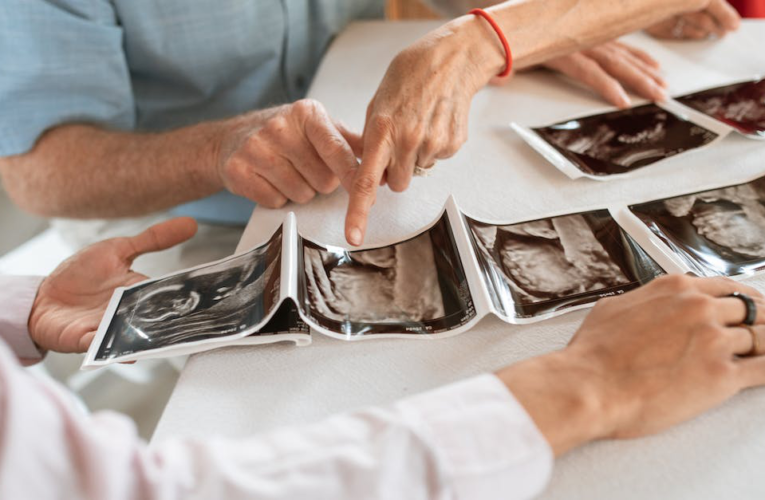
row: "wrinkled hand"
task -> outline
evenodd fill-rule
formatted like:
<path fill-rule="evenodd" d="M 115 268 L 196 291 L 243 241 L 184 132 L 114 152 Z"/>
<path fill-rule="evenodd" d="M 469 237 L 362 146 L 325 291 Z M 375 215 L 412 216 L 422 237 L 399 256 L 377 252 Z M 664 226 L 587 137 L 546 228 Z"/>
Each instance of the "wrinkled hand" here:
<path fill-rule="evenodd" d="M 684 39 L 697 40 L 706 39 L 714 36 L 723 37 L 729 32 L 737 30 L 740 26 L 741 18 L 737 11 L 725 0 L 712 0 L 708 7 L 702 11 L 675 16 L 646 30 L 649 34 L 657 38 L 668 39 Z"/>
<path fill-rule="evenodd" d="M 177 218 L 155 225 L 137 236 L 111 239 L 89 246 L 64 262 L 42 283 L 35 300 L 29 322 L 29 329 L 32 339 L 41 349 L 66 353 L 86 351 L 93 339 L 102 317 L 116 288 L 135 284 L 148 278 L 130 270 L 133 261 L 142 254 L 168 249 L 191 238 L 196 232 L 196 222 L 189 218 Z"/>
<path fill-rule="evenodd" d="M 316 101 L 305 99 L 291 104 L 252 113 L 233 119 L 228 133 L 222 138 L 219 153 L 218 171 L 225 187 L 233 193 L 247 198 L 269 208 L 278 208 L 290 201 L 303 204 L 313 199 L 317 193 L 327 194 L 333 192 L 344 178 L 355 170 L 358 164 L 357 157 L 361 155 L 361 137 L 349 131 L 341 124 L 332 120 L 322 105 Z"/>
<path fill-rule="evenodd" d="M 428 170 L 437 160 L 453 156 L 467 139 L 467 126 L 471 101 L 475 93 L 490 81 L 491 76 L 500 72 L 504 64 L 502 55 L 494 46 L 496 35 L 488 31 L 471 32 L 477 25 L 455 24 L 435 31 L 400 53 L 392 62 L 368 108 L 364 133 L 364 155 L 351 184 L 344 184 L 351 194 L 346 220 L 346 240 L 353 245 L 360 245 L 364 240 L 368 215 L 375 201 L 377 187 L 384 181 L 395 193 L 407 190 L 416 166 Z M 487 56 L 475 50 L 494 50 L 500 65 L 485 64 Z M 477 43 L 483 38 L 491 41 Z M 477 29 L 485 30 L 480 24 Z"/>
<path fill-rule="evenodd" d="M 655 101 L 663 101 L 667 98 L 666 90 L 667 84 L 660 74 L 658 62 L 645 52 L 623 43 L 614 41 L 583 51 L 549 61 L 542 66 L 563 74 L 587 86 L 602 96 L 610 103 L 621 108 L 626 108 L 632 105 L 624 87 L 632 90 L 640 96 Z"/>
<path fill-rule="evenodd" d="M 630 438 L 652 434 L 689 419 L 721 403 L 743 389 L 765 384 L 765 350 L 751 357 L 739 357 L 750 353 L 754 344 L 750 332 L 741 326 L 746 310 L 741 300 L 726 296 L 736 291 L 748 294 L 756 301 L 759 312 L 755 328 L 761 349 L 765 347 L 765 300 L 759 292 L 745 285 L 723 278 L 694 278 L 676 275 L 658 279 L 646 286 L 622 296 L 601 300 L 587 317 L 568 347 L 563 351 L 507 369 L 499 374 L 540 424 L 559 453 L 586 441 L 601 438 Z M 554 386 L 559 398 L 570 403 L 568 410 L 578 407 L 572 395 L 580 391 L 579 407 L 586 408 L 579 421 L 571 411 L 570 425 L 554 427 L 549 404 L 541 394 Z M 579 435 L 574 437 L 570 432 L 578 425 Z M 519 374 L 518 367 L 528 372 Z"/>

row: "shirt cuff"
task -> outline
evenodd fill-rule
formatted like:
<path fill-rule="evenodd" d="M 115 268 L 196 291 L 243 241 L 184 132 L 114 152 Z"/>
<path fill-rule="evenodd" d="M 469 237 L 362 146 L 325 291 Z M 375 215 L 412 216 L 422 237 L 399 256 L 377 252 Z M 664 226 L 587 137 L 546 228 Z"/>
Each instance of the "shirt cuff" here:
<path fill-rule="evenodd" d="M 44 278 L 40 277 L 12 276 L 0 276 L 0 337 L 9 345 L 24 366 L 41 361 L 43 354 L 32 341 L 28 328 L 29 318 L 38 289 Z"/>
<path fill-rule="evenodd" d="M 501 381 L 495 376 L 487 374 L 426 393 L 397 403 L 406 419 L 414 425 L 421 438 L 427 442 L 445 468 L 446 477 L 452 481 L 452 488 L 458 499 L 490 498 L 533 498 L 542 492 L 550 480 L 554 459 L 551 447 L 523 407 Z"/>

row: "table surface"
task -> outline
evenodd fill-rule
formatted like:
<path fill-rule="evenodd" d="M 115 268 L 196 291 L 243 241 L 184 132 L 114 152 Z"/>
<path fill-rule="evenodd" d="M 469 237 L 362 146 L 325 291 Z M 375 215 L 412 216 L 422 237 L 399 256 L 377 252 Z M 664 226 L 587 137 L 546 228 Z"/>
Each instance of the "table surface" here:
<path fill-rule="evenodd" d="M 563 347 L 587 313 L 579 311 L 531 326 L 511 326 L 490 315 L 472 330 L 454 338 L 434 341 L 383 340 L 343 342 L 316 335 L 312 345 L 304 348 L 282 345 L 222 349 L 193 356 L 186 366 L 154 436 L 154 443 L 170 437 L 220 435 L 238 437 L 269 430 L 278 426 L 313 422 L 333 413 L 371 405 L 384 405 L 397 399 Z M 454 194 L 462 209 L 474 216 L 513 222 L 551 214 L 661 197 L 744 181 L 765 171 L 765 144 L 734 136 L 698 154 L 682 155 L 653 168 L 645 168 L 630 179 L 603 183 L 586 180 L 571 181 L 546 162 L 508 128 L 511 120 L 534 126 L 608 108 L 590 92 L 542 70 L 518 75 L 508 86 L 480 91 L 473 103 L 468 144 L 451 160 L 440 162 L 430 177 L 417 179 L 404 195 L 382 190 L 370 222 L 369 244 L 388 243 L 420 229 L 436 218 L 449 194 Z M 765 390 L 752 390 L 739 395 L 721 407 L 658 436 L 638 440 L 598 442 L 573 451 L 557 462 L 552 482 L 542 498 L 643 499 L 765 498 L 765 476 L 760 469 L 765 460 Z M 311 96 L 324 103 L 332 115 L 361 130 L 365 108 L 393 55 L 435 25 L 423 22 L 354 24 L 334 42 L 312 86 Z M 642 35 L 631 35 L 627 40 L 649 51 L 662 63 L 673 94 L 700 89 L 765 72 L 765 60 L 757 48 L 765 46 L 765 23 L 747 21 L 740 32 L 719 42 L 659 42 Z M 343 244 L 343 219 L 348 195 L 340 191 L 305 206 L 291 206 L 281 210 L 256 210 L 240 244 L 240 250 L 266 240 L 290 209 L 296 213 L 300 232 L 326 244 Z M 765 291 L 765 278 L 755 278 L 749 281 Z"/>

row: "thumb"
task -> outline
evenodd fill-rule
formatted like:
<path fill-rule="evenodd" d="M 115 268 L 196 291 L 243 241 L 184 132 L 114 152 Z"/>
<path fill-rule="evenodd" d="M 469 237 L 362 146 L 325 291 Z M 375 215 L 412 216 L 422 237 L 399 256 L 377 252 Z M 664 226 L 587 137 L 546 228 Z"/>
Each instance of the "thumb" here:
<path fill-rule="evenodd" d="M 131 262 L 141 255 L 148 253 L 169 249 L 192 238 L 197 233 L 197 224 L 195 220 L 189 217 L 179 217 L 162 222 L 152 226 L 143 232 L 136 236 L 127 238 L 128 245 L 127 247 L 128 251 L 124 257 L 127 260 Z"/>

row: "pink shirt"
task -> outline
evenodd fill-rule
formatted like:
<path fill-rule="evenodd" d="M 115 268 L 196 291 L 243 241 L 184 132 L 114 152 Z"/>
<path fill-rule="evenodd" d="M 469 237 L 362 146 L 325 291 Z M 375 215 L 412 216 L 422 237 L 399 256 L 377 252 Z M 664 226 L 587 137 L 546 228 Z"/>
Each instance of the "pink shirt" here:
<path fill-rule="evenodd" d="M 553 457 L 549 446 L 521 405 L 495 376 L 484 375 L 403 400 L 388 408 L 374 408 L 337 415 L 316 424 L 280 429 L 245 439 L 232 440 L 207 436 L 192 440 L 166 441 L 152 449 L 139 439 L 129 418 L 112 412 L 85 414 L 78 410 L 64 388 L 35 377 L 22 368 L 8 346 L 28 359 L 34 358 L 36 350 L 26 334 L 27 315 L 39 280 L 0 277 L 0 334 L 7 342 L 0 341 L 0 499 L 65 499 L 84 498 L 101 500 L 144 499 L 367 499 L 531 499 L 543 490 L 551 473 Z"/>

